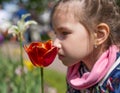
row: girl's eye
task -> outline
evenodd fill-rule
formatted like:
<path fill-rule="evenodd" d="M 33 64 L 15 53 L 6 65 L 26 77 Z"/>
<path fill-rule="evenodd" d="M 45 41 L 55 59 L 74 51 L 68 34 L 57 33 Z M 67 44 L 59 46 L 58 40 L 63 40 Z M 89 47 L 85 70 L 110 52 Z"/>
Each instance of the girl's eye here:
<path fill-rule="evenodd" d="M 70 33 L 66 32 L 61 32 L 62 35 L 68 35 Z"/>
<path fill-rule="evenodd" d="M 56 34 L 56 32 L 54 31 L 55 36 Z"/>

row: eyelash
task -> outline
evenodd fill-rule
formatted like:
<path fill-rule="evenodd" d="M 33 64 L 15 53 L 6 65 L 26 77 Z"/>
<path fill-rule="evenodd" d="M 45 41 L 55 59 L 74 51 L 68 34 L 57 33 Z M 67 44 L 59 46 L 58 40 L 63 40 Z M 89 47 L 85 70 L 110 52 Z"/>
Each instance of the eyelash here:
<path fill-rule="evenodd" d="M 68 35 L 70 33 L 66 32 L 61 32 L 62 35 Z"/>
<path fill-rule="evenodd" d="M 60 34 L 63 35 L 68 35 L 69 33 L 70 32 L 61 31 Z M 55 33 L 54 31 L 55 35 L 57 35 L 56 31 Z"/>
<path fill-rule="evenodd" d="M 57 31 L 59 32 L 55 31 L 56 38 L 58 38 L 62 40 L 63 39 L 67 38 L 67 37 L 70 33 L 71 32 L 65 31 Z"/>

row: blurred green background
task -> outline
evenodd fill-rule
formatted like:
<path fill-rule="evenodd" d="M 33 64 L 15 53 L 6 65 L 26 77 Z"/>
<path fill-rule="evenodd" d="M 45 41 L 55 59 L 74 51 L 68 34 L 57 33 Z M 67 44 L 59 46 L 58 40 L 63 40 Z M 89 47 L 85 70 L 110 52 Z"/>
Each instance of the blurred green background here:
<path fill-rule="evenodd" d="M 41 93 L 40 90 L 41 84 L 40 86 L 41 81 L 40 76 L 40 68 L 37 68 L 32 65 L 29 59 L 25 53 L 24 51 L 24 55 L 23 59 L 24 63 L 24 68 L 23 72 L 22 69 L 20 61 L 20 49 L 19 42 L 18 38 L 8 34 L 9 23 L 15 25 L 16 25 L 18 21 L 21 17 L 23 14 L 30 13 L 31 15 L 30 17 L 25 20 L 34 20 L 38 22 L 38 25 L 30 26 L 24 34 L 24 39 L 23 44 L 28 44 L 32 42 L 41 41 L 45 41 L 49 39 L 54 39 L 55 36 L 52 30 L 50 22 L 50 14 L 54 5 L 55 1 L 56 0 L 0 0 L 0 72 L 1 70 L 0 77 L 0 93 Z M 55 69 L 54 69 L 47 67 L 48 68 L 44 68 L 44 77 L 45 93 L 65 93 L 66 87 L 65 77 L 65 73 L 64 69 L 63 72 L 58 70 L 57 68 L 61 66 L 56 64 Z M 61 69 L 63 69 L 62 66 Z M 24 74 L 24 79 L 23 77 Z M 2 19 L 3 17 L 3 21 Z"/>

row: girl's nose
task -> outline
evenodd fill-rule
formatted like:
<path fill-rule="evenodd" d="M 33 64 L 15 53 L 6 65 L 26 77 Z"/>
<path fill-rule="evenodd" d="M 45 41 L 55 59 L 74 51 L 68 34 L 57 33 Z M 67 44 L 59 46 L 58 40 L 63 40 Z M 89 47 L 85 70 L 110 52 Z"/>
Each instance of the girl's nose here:
<path fill-rule="evenodd" d="M 61 46 L 59 39 L 55 39 L 53 45 L 58 48 L 59 48 L 60 50 Z"/>

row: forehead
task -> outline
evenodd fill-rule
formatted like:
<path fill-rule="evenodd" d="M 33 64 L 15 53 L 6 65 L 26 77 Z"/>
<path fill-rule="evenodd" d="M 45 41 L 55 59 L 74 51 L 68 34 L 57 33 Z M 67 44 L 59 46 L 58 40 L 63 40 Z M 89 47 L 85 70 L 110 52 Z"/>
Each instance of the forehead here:
<path fill-rule="evenodd" d="M 69 0 L 71 1 L 62 2 L 56 7 L 52 18 L 53 25 L 57 23 L 58 23 L 58 21 L 66 20 L 73 21 L 77 21 L 75 20 L 79 21 L 80 16 L 82 16 L 83 12 L 82 13 L 83 9 L 83 2 L 82 2 L 79 0 Z"/>

